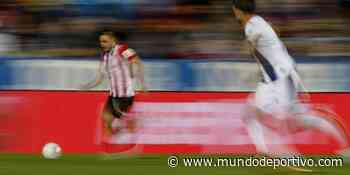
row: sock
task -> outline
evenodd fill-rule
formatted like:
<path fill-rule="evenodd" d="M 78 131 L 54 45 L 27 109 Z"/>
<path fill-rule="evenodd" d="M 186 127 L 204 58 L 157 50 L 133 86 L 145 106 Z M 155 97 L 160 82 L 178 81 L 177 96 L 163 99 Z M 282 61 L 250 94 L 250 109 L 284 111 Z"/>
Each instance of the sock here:
<path fill-rule="evenodd" d="M 248 133 L 257 149 L 258 152 L 264 153 L 268 153 L 268 149 L 265 141 L 264 134 L 264 129 L 261 123 L 255 119 L 249 119 L 249 120 L 245 122 L 247 122 L 247 127 Z"/>

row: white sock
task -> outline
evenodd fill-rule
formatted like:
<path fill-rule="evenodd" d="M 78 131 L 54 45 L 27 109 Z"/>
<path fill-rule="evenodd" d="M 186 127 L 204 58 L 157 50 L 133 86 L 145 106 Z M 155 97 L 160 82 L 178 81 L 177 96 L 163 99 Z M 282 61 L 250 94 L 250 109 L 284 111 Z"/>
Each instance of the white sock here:
<path fill-rule="evenodd" d="M 268 153 L 268 149 L 266 144 L 265 142 L 264 133 L 264 129 L 261 123 L 255 119 L 249 119 L 247 122 L 247 127 L 248 133 L 253 142 L 256 147 L 258 152 L 264 153 Z"/>

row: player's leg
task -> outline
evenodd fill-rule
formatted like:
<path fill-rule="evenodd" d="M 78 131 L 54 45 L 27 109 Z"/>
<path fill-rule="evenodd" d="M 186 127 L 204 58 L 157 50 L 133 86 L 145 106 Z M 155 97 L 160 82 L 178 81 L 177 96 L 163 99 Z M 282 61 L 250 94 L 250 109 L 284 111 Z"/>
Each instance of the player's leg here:
<path fill-rule="evenodd" d="M 104 122 L 104 126 L 106 130 L 110 133 L 112 133 L 112 123 L 114 119 L 113 109 L 112 98 L 114 97 L 108 97 L 107 101 L 104 107 L 102 115 L 102 119 Z"/>
<path fill-rule="evenodd" d="M 265 155 L 272 157 L 283 157 L 300 156 L 300 154 L 292 147 L 284 143 L 285 139 L 291 135 L 288 130 L 283 127 L 287 126 L 286 120 L 287 116 L 285 113 L 287 110 L 290 102 L 295 97 L 289 87 L 289 80 L 286 79 L 279 82 L 275 82 L 272 84 L 260 84 L 258 87 L 255 95 L 252 99 L 250 103 L 254 108 L 248 108 L 249 114 L 246 118 L 247 128 L 248 132 L 257 148 L 257 151 Z M 290 169 L 298 171 L 308 172 L 312 171 L 299 167 L 289 167 Z M 270 143 L 275 142 L 274 147 L 270 147 L 266 142 Z M 267 122 L 271 126 L 265 126 Z M 272 128 L 278 128 L 276 130 Z"/>
<path fill-rule="evenodd" d="M 337 118 L 335 113 L 326 109 L 328 108 L 325 108 L 313 109 L 309 107 L 306 107 L 303 105 L 298 101 L 293 105 L 293 111 L 292 109 L 291 113 L 295 113 L 293 119 L 297 121 L 298 125 L 300 125 L 305 128 L 310 128 L 315 129 L 332 136 L 338 140 L 342 147 L 348 147 L 349 142 L 349 138 L 347 134 L 348 133 L 345 128 L 342 122 L 340 122 Z M 301 86 L 303 86 L 298 75 L 297 75 L 295 71 L 292 77 L 294 77 L 293 81 L 298 83 L 293 83 L 296 84 L 301 84 Z"/>
<path fill-rule="evenodd" d="M 269 151 L 268 150 L 265 140 L 265 133 L 264 129 L 265 129 L 262 124 L 259 120 L 260 117 L 262 117 L 262 113 L 260 113 L 260 109 L 259 111 L 255 106 L 250 105 L 246 108 L 245 112 L 245 116 L 244 121 L 245 122 L 248 133 L 248 134 L 252 140 L 253 143 L 256 147 L 258 153 L 263 154 L 268 154 Z"/>
<path fill-rule="evenodd" d="M 122 117 L 124 118 L 126 125 L 127 129 L 132 132 L 136 129 L 136 123 L 135 116 L 130 111 L 131 108 L 134 102 L 134 97 L 125 97 L 121 99 L 121 102 L 119 106 L 120 110 L 121 111 L 123 115 Z"/>
<path fill-rule="evenodd" d="M 129 131 L 133 131 L 135 128 L 134 116 L 129 112 L 131 107 L 132 106 L 134 101 L 134 97 L 123 97 L 119 98 L 116 98 L 112 100 L 113 110 L 114 118 L 111 124 L 112 129 L 115 130 L 123 129 L 125 128 L 129 130 Z"/>
<path fill-rule="evenodd" d="M 342 148 L 345 148 L 349 146 L 349 138 L 347 134 L 347 132 L 344 126 L 333 114 L 326 111 L 322 111 L 318 109 L 319 110 L 315 110 L 305 111 L 296 115 L 296 119 L 298 123 L 301 123 L 304 128 L 307 128 L 319 130 L 321 132 L 329 135 L 336 139 L 340 144 Z"/>
<path fill-rule="evenodd" d="M 274 128 L 281 129 L 280 123 L 284 121 L 279 119 L 281 117 L 274 114 L 275 109 L 280 107 L 276 106 L 278 105 L 276 98 L 279 94 L 276 94 L 274 84 L 259 83 L 256 92 L 253 96 L 249 98 L 248 105 L 244 119 L 248 133 L 256 147 L 257 151 L 261 154 L 276 155 L 275 151 L 268 148 L 267 142 L 273 141 L 269 139 L 268 135 L 273 135 L 277 136 L 281 134 L 281 130 L 274 130 L 269 126 L 276 126 L 278 126 Z M 285 149 L 285 152 L 290 152 L 290 150 Z M 278 123 L 274 123 L 274 121 L 282 121 Z M 282 145 L 280 151 L 278 152 L 282 152 Z M 270 125 L 266 125 L 267 122 Z M 277 139 L 282 137 L 276 137 Z"/>
<path fill-rule="evenodd" d="M 136 124 L 134 116 L 130 113 L 130 109 L 132 106 L 134 101 L 134 97 L 125 97 L 121 98 L 118 98 L 112 101 L 113 111 L 113 119 L 111 125 L 112 130 L 116 132 L 116 129 L 127 129 L 127 130 L 132 132 L 135 130 Z M 132 138 L 135 143 L 131 148 L 127 150 L 122 152 L 112 153 L 104 153 L 101 158 L 104 160 L 112 160 L 117 159 L 128 158 L 131 156 L 136 156 L 142 153 L 143 147 L 142 145 L 137 144 L 137 135 L 135 135 Z"/>
<path fill-rule="evenodd" d="M 265 112 L 258 108 L 254 107 L 248 107 L 247 115 L 244 120 L 248 133 L 252 140 L 254 145 L 255 145 L 258 153 L 261 154 L 273 157 L 287 157 L 300 155 L 293 147 L 289 146 L 284 143 L 291 135 L 287 129 L 285 129 L 287 125 L 286 120 L 280 119 L 282 117 L 275 117 L 273 114 Z"/>

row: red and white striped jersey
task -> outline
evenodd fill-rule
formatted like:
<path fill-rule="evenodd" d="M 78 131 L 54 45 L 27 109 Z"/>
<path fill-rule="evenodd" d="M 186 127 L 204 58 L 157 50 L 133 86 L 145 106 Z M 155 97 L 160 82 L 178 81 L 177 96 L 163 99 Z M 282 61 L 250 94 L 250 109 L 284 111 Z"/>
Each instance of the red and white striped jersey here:
<path fill-rule="evenodd" d="M 119 44 L 112 48 L 110 52 L 103 54 L 103 64 L 104 70 L 107 75 L 109 82 L 110 95 L 114 97 L 131 97 L 135 95 L 130 67 L 131 62 L 136 56 L 136 52 L 132 49 L 131 49 L 126 45 Z"/>

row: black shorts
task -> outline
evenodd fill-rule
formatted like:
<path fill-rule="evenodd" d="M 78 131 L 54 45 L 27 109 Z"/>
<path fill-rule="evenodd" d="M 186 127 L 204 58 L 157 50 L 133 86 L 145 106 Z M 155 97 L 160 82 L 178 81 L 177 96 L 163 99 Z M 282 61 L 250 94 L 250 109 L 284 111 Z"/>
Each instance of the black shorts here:
<path fill-rule="evenodd" d="M 108 109 L 113 113 L 114 117 L 119 118 L 120 118 L 124 115 L 121 113 L 127 113 L 131 107 L 134 101 L 134 97 L 115 97 L 109 96 L 106 104 Z"/>

